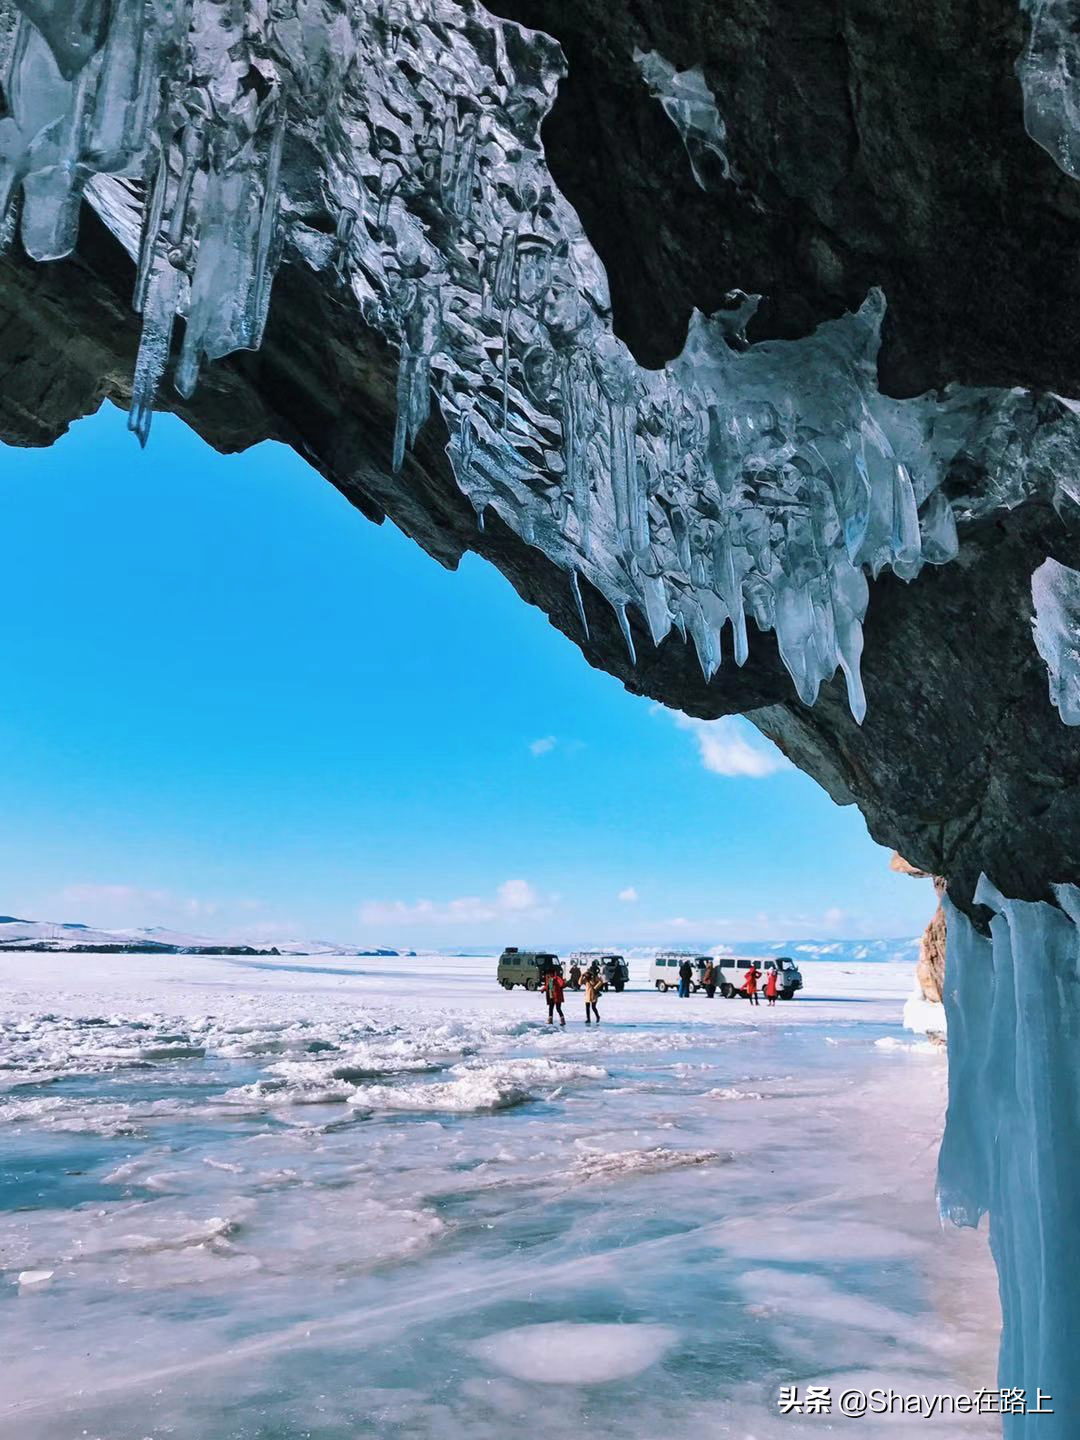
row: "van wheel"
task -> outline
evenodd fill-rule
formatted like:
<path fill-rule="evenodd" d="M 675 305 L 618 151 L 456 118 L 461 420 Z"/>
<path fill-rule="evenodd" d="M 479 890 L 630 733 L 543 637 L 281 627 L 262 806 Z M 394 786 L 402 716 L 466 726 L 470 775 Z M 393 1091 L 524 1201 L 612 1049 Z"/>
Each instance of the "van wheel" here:
<path fill-rule="evenodd" d="M 655 983 L 656 990 L 661 993 L 666 993 L 669 987 L 665 981 L 658 979 Z"/>
<path fill-rule="evenodd" d="M 512 990 L 513 986 L 513 982 L 504 980 L 500 982 L 503 988 L 508 991 Z"/>
<path fill-rule="evenodd" d="M 723 982 L 720 988 L 722 997 L 729 1000 L 734 998 L 736 993 L 734 987 L 728 982 Z"/>
<path fill-rule="evenodd" d="M 786 988 L 779 992 L 781 1000 L 790 1000 L 794 999 L 795 993 L 794 989 Z"/>
<path fill-rule="evenodd" d="M 537 988 L 537 980 L 530 978 L 523 982 L 527 991 L 535 991 Z"/>

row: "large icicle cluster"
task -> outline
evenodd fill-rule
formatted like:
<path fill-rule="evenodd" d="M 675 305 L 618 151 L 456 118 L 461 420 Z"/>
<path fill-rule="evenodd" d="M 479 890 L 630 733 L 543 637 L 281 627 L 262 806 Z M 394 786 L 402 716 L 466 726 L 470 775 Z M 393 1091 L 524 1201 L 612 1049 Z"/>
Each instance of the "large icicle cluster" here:
<path fill-rule="evenodd" d="M 939 1197 L 943 1215 L 962 1225 L 976 1225 L 987 1212 L 1002 1296 L 1003 1328 L 999 1376 L 1001 1385 L 1025 1389 L 1031 1406 L 1039 1389 L 1052 1396 L 1053 1415 L 1041 1415 L 1036 1423 L 1014 1415 L 1005 1418 L 1006 1435 L 1028 1434 L 1028 1424 L 1049 1440 L 1073 1440 L 1080 1398 L 1075 1348 L 1080 1329 L 1080 1288 L 1076 1284 L 1077 1238 L 1080 1234 L 1080 1186 L 1075 1175 L 1080 1149 L 1080 1099 L 1076 1063 L 1080 1037 L 1080 889 L 1069 884 L 1054 887 L 1059 905 L 1008 900 L 983 878 L 974 898 L 992 912 L 991 937 L 986 939 L 946 898 L 947 925 L 946 1004 L 949 1040 L 950 1098 L 939 1168 Z"/>
<path fill-rule="evenodd" d="M 475 0 L 21 0 L 7 66 L 8 115 L 0 121 L 0 189 L 6 234 L 18 224 L 27 253 L 43 260 L 68 254 L 75 242 L 82 193 L 137 260 L 134 303 L 143 318 L 130 424 L 144 442 L 156 396 L 171 363 L 174 387 L 190 396 L 204 361 L 259 344 L 280 258 L 328 271 L 400 353 L 395 468 L 437 402 L 449 431 L 453 471 L 481 521 L 489 510 L 566 569 L 584 623 L 579 576 L 611 602 L 633 653 L 629 608 L 643 616 L 654 645 L 676 628 L 711 678 L 727 652 L 740 665 L 748 656 L 748 620 L 773 631 L 801 698 L 809 704 L 840 665 L 857 718 L 865 709 L 859 673 L 868 576 L 888 567 L 905 579 L 956 554 L 956 524 L 939 484 L 955 456 L 1012 424 L 1015 397 L 960 393 L 899 403 L 881 397 L 875 381 L 883 298 L 799 341 L 747 346 L 743 331 L 757 301 L 734 291 L 730 310 L 694 321 L 684 354 L 663 372 L 644 371 L 612 332 L 605 272 L 547 169 L 539 134 L 564 68 L 556 42 L 493 17 Z M 652 56 L 647 70 L 670 113 L 695 143 L 721 146 L 722 125 L 710 99 Z M 184 317 L 183 343 L 173 361 L 174 320 Z"/>

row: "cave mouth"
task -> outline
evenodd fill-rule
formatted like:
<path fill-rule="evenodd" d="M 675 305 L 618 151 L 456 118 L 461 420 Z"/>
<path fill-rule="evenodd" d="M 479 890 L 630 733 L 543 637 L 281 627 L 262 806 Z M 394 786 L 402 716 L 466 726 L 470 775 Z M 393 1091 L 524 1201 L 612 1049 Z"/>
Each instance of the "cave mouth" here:
<path fill-rule="evenodd" d="M 960 1047 L 954 1070 L 977 1084 L 993 1066 L 973 1034 L 981 1014 L 1004 1063 L 1029 1075 L 973 1119 L 955 1085 L 950 1208 L 959 1219 L 990 1209 L 1006 1307 L 1005 1355 L 1028 1380 L 1041 1353 L 1056 1376 L 1064 1362 L 1049 1337 L 1077 1334 L 1076 1297 L 1059 1276 L 1021 1276 L 1071 1216 L 1061 1158 L 1075 1141 L 1077 1106 L 1036 1125 L 1034 1095 L 1059 1088 L 1075 1002 L 1074 885 L 1079 878 L 1076 504 L 1077 209 L 1076 44 L 1065 0 L 1028 10 L 1000 0 L 973 20 L 943 8 L 901 19 L 831 3 L 793 28 L 779 6 L 604 7 L 522 4 L 529 33 L 467 0 L 358 12 L 333 4 L 295 29 L 285 13 L 260 25 L 201 0 L 188 12 L 155 10 L 143 33 L 123 0 L 62 15 L 29 1 L 3 5 L 0 43 L 10 112 L 0 119 L 4 436 L 43 444 L 107 396 L 129 402 L 131 430 L 145 444 L 155 408 L 172 408 L 221 450 L 272 437 L 293 446 L 371 519 L 390 518 L 448 567 L 473 550 L 492 561 L 600 670 L 702 721 L 741 712 L 842 804 L 857 804 L 873 836 L 946 884 L 958 964 L 946 988 Z M 1018 1212 L 1037 1163 L 1040 1199 L 1028 1224 Z M 1036 1134 L 1035 1153 L 1006 1135 Z M 1048 972 L 1057 1010 L 1041 1004 Z"/>

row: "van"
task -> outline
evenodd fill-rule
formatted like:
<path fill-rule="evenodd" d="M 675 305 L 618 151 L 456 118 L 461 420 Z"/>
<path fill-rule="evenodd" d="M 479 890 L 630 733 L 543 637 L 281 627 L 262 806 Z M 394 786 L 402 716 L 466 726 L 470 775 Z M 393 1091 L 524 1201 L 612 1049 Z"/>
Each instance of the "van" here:
<path fill-rule="evenodd" d="M 595 963 L 599 968 L 606 986 L 618 993 L 622 992 L 629 980 L 629 968 L 625 958 L 620 954 L 600 951 L 576 952 L 571 957 L 572 964 L 577 964 L 583 974 Z"/>
<path fill-rule="evenodd" d="M 649 975 L 656 989 L 661 992 L 679 988 L 679 969 L 684 961 L 689 959 L 693 968 L 691 992 L 702 991 L 705 967 L 711 957 L 716 968 L 718 991 L 725 998 L 735 998 L 744 987 L 747 972 L 754 964 L 764 974 L 775 968 L 778 972 L 778 997 L 787 1000 L 792 999 L 797 991 L 803 988 L 803 979 L 793 959 L 786 956 L 757 959 L 729 956 L 712 957 L 685 952 L 660 952 L 654 957 Z"/>
<path fill-rule="evenodd" d="M 558 955 L 548 952 L 521 951 L 516 947 L 506 947 L 499 958 L 497 968 L 497 982 L 509 991 L 517 984 L 530 991 L 536 991 L 541 987 L 550 971 L 557 970 L 562 973 Z"/>
<path fill-rule="evenodd" d="M 650 970 L 650 978 L 656 989 L 662 993 L 670 989 L 677 989 L 680 982 L 679 970 L 684 961 L 689 960 L 694 968 L 694 977 L 691 982 L 691 990 L 700 989 L 700 976 L 709 957 L 696 956 L 691 952 L 668 951 L 655 954 Z"/>
<path fill-rule="evenodd" d="M 746 981 L 746 972 L 755 965 L 761 973 L 759 992 L 763 985 L 764 978 L 770 970 L 777 970 L 777 996 L 785 1000 L 793 999 L 797 991 L 803 988 L 803 979 L 795 961 L 790 957 L 785 956 L 757 959 L 727 956 L 721 956 L 714 959 L 718 974 L 718 989 L 724 998 L 734 998 L 742 991 Z"/>

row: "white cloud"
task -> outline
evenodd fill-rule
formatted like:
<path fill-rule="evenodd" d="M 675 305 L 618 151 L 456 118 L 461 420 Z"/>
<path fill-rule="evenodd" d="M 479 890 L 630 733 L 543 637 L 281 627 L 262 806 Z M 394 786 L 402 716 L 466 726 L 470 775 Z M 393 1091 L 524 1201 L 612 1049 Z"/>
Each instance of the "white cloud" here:
<path fill-rule="evenodd" d="M 541 756 L 550 752 L 554 749 L 557 743 L 557 737 L 549 735 L 547 736 L 538 738 L 529 743 L 529 749 L 532 754 L 537 757 Z"/>
<path fill-rule="evenodd" d="M 360 920 L 366 925 L 399 928 L 436 925 L 483 924 L 501 919 L 509 915 L 541 917 L 550 913 L 550 901 L 542 898 L 527 880 L 515 878 L 502 882 L 491 897 L 465 896 L 438 903 L 422 898 L 414 902 L 374 900 L 364 902 L 359 909 Z"/>
<path fill-rule="evenodd" d="M 157 907 L 173 908 L 176 902 L 173 896 L 165 890 L 146 889 L 124 884 L 104 884 L 80 883 L 65 887 L 61 893 L 61 898 L 66 904 L 92 906 L 99 909 L 111 907 L 117 910 L 128 911 L 134 908 Z"/>
<path fill-rule="evenodd" d="M 715 941 L 763 940 L 773 942 L 801 939 L 829 939 L 836 940 L 878 938 L 882 932 L 879 919 L 834 906 L 824 910 L 759 911 L 724 915 L 714 914 L 675 915 L 656 920 L 644 920 L 636 932 L 643 938 L 653 938 L 663 943 L 678 935 L 686 940 Z"/>
<path fill-rule="evenodd" d="M 501 908 L 512 911 L 535 909 L 540 900 L 533 887 L 525 879 L 510 879 L 498 887 L 497 894 Z"/>
<path fill-rule="evenodd" d="M 58 899 L 64 907 L 78 907 L 73 918 L 103 926 L 126 924 L 162 924 L 167 922 L 206 921 L 222 915 L 232 907 L 248 911 L 258 908 L 260 902 L 246 898 L 231 906 L 229 902 L 181 895 L 164 888 L 152 888 L 120 883 L 83 883 L 70 884 L 61 890 Z"/>
<path fill-rule="evenodd" d="M 618 893 L 618 900 L 625 903 L 634 903 L 638 901 L 639 897 L 637 890 L 632 885 L 625 888 Z"/>
<path fill-rule="evenodd" d="M 713 721 L 696 719 L 674 711 L 675 724 L 681 729 L 689 732 L 695 737 L 703 767 L 712 773 L 728 776 L 760 778 L 791 768 L 790 763 L 775 747 L 751 743 L 746 734 L 747 723 L 737 716 L 729 716 Z"/>

